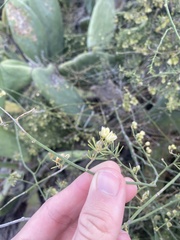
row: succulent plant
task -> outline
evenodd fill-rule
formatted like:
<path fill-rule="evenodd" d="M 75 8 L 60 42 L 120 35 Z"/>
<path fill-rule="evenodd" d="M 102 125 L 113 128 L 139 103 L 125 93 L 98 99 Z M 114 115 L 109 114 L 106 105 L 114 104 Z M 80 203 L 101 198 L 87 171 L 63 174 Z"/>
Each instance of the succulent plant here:
<path fill-rule="evenodd" d="M 60 57 L 58 56 L 62 53 L 64 46 L 64 34 L 62 16 L 60 5 L 58 1 L 56 0 L 46 0 L 42 1 L 32 0 L 24 0 L 38 17 L 44 28 L 46 36 L 47 42 L 47 46 L 48 58 L 52 60 L 55 60 L 52 58 Z"/>
<path fill-rule="evenodd" d="M 85 103 L 81 97 L 78 93 L 77 89 L 71 84 L 67 82 L 68 81 L 57 72 L 55 67 L 51 64 L 46 68 L 35 68 L 32 73 L 32 77 L 35 85 L 36 87 L 40 92 L 42 96 L 44 96 L 51 105 L 57 108 L 58 107 L 64 112 L 72 116 L 76 116 L 76 117 L 81 114 L 83 115 L 85 110 L 85 113 L 90 112 L 85 108 L 87 107 Z"/>
<path fill-rule="evenodd" d="M 1 126 L 0 129 L 0 148 L 1 146 L 0 156 L 3 157 L 14 159 L 18 160 L 21 159 L 19 148 L 18 146 L 16 137 L 14 133 L 6 129 Z M 27 150 L 23 144 L 24 143 L 20 143 L 20 145 L 23 157 L 25 161 L 29 160 L 29 155 Z"/>
<path fill-rule="evenodd" d="M 6 91 L 11 91 L 11 90 L 15 91 L 19 91 L 31 82 L 31 67 L 27 66 L 29 65 L 24 62 L 20 62 L 22 61 L 7 59 L 9 60 L 5 60 L 0 63 L 0 82 L 2 86 L 1 87 Z"/>
<path fill-rule="evenodd" d="M 94 6 L 90 22 L 88 30 L 87 44 L 88 48 L 100 49 L 104 49 L 109 44 L 112 39 L 114 33 L 115 25 L 115 6 L 114 1 L 110 0 L 97 0 L 95 6 Z"/>
<path fill-rule="evenodd" d="M 63 28 L 60 5 L 57 0 L 53 0 L 37 1 L 34 0 L 30 1 L 27 0 L 23 1 L 17 0 L 7 1 L 7 3 L 5 6 L 5 10 L 7 21 L 11 31 L 14 40 L 22 51 L 25 56 L 33 60 L 42 59 L 52 59 L 56 57 L 63 49 Z"/>
<path fill-rule="evenodd" d="M 84 0 L 84 3 L 86 7 L 86 9 L 89 15 L 90 14 L 91 14 L 94 6 L 95 4 L 95 0 Z"/>
<path fill-rule="evenodd" d="M 104 71 L 108 69 L 112 66 L 118 66 L 122 61 L 122 56 L 118 55 L 109 54 L 109 53 L 101 51 L 94 51 L 90 52 L 86 52 L 78 55 L 74 58 L 59 65 L 58 67 L 60 74 L 66 77 L 73 83 L 75 82 L 76 84 L 82 88 L 88 89 L 91 86 L 95 84 L 100 85 L 101 83 L 105 81 L 99 76 L 102 76 L 103 72 Z M 74 81 L 74 76 L 76 76 L 77 82 Z"/>
<path fill-rule="evenodd" d="M 180 112 L 179 110 L 175 110 L 171 112 L 166 109 L 166 105 L 167 101 L 165 98 L 161 97 L 156 103 L 154 107 L 148 112 L 149 118 L 152 119 L 152 123 L 153 122 L 157 125 L 159 130 L 165 134 L 169 134 L 171 132 L 179 132 L 180 134 Z"/>

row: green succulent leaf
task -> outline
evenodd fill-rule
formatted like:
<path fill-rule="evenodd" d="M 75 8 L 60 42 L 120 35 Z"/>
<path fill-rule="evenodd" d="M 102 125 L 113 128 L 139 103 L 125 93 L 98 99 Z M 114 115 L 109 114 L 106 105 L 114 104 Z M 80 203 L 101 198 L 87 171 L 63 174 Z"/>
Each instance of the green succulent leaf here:
<path fill-rule="evenodd" d="M 73 59 L 69 61 L 63 63 L 58 66 L 59 72 L 64 76 L 68 77 L 68 79 L 73 79 L 76 74 L 78 75 L 78 85 L 83 86 L 81 85 L 86 85 L 86 86 L 95 84 L 99 84 L 99 79 L 95 77 L 93 77 L 97 72 L 102 71 L 102 69 L 107 67 L 107 66 L 119 64 L 122 60 L 122 57 L 117 55 L 113 55 L 105 52 L 98 51 L 95 51 L 91 52 L 87 52 L 80 54 Z"/>
<path fill-rule="evenodd" d="M 59 65 L 59 69 L 60 73 L 66 76 L 66 75 L 73 74 L 73 72 L 75 72 L 82 71 L 89 67 L 94 65 L 95 64 L 99 61 L 100 61 L 101 57 L 105 57 L 106 54 L 101 52 L 86 52 L 81 54 L 80 54 L 76 57 L 73 59 L 63 63 Z"/>
<path fill-rule="evenodd" d="M 164 98 L 160 98 L 151 110 L 148 112 L 149 118 L 153 120 L 153 121 L 164 134 L 168 134 L 171 130 L 171 132 L 175 132 L 176 131 L 180 133 L 180 110 L 175 110 L 171 112 L 169 112 L 166 108 L 167 100 Z"/>
<path fill-rule="evenodd" d="M 110 42 L 113 36 L 115 27 L 115 8 L 114 1 L 110 0 L 97 0 L 92 13 L 92 14 L 88 30 L 88 34 L 87 43 L 88 48 L 102 49 L 106 47 Z"/>
<path fill-rule="evenodd" d="M 95 0 L 84 0 L 85 5 L 86 7 L 86 11 L 87 9 L 88 14 L 91 14 L 94 6 L 95 4 Z"/>
<path fill-rule="evenodd" d="M 62 51 L 63 47 L 63 30 L 61 13 L 59 4 L 57 0 L 48 0 L 42 1 L 30 0 L 32 1 L 24 0 L 12 0 L 8 1 L 5 7 L 7 19 L 13 37 L 15 41 L 18 45 L 24 54 L 29 58 L 33 60 L 42 59 L 50 59 L 54 58 L 56 54 L 58 54 Z"/>
<path fill-rule="evenodd" d="M 13 1 L 8 1 L 5 7 L 8 23 L 9 24 L 12 35 L 15 41 L 26 56 L 34 60 L 38 57 L 40 58 L 42 55 L 47 56 L 47 38 L 44 26 L 43 26 L 38 17 L 33 11 L 24 1 L 20 0 L 11 0 Z"/>
<path fill-rule="evenodd" d="M 50 65 L 46 68 L 38 68 L 34 69 L 32 75 L 35 85 L 42 95 L 43 96 L 48 100 L 50 104 L 54 106 L 59 107 L 66 113 L 71 115 L 75 115 L 80 113 L 85 106 L 85 104 L 83 100 L 78 93 L 76 88 L 72 85 L 65 79 L 57 73 L 55 67 L 52 65 Z"/>
<path fill-rule="evenodd" d="M 33 0 L 25 0 L 26 4 L 31 8 L 38 18 L 43 26 L 45 31 L 47 42 L 48 59 L 49 58 L 53 58 L 62 52 L 64 46 L 63 27 L 62 15 L 60 6 L 57 0 L 45 0 L 41 1 Z"/>
<path fill-rule="evenodd" d="M 19 159 L 21 159 L 21 157 L 20 155 L 16 137 L 14 133 L 9 131 L 9 130 L 4 129 L 1 125 L 0 128 L 0 155 L 1 157 L 5 157 L 18 160 Z M 25 147 L 21 142 L 21 149 L 24 160 L 28 161 L 27 160 L 29 159 L 29 155 Z"/>
<path fill-rule="evenodd" d="M 6 91 L 10 90 L 17 91 L 18 91 L 23 88 L 30 83 L 31 79 L 31 69 L 27 64 L 17 60 L 6 60 L 0 63 L 0 87 Z"/>
<path fill-rule="evenodd" d="M 4 108 L 5 104 L 6 94 L 4 90 L 3 91 L 4 85 L 3 87 L 3 82 L 1 74 L 1 71 L 0 73 L 0 107 Z M 0 109 L 0 117 L 3 113 Z"/>

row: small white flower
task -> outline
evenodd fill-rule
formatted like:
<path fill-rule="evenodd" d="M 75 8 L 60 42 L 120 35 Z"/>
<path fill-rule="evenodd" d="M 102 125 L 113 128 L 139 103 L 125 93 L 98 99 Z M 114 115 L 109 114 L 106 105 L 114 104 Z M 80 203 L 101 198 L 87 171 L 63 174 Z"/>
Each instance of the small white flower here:
<path fill-rule="evenodd" d="M 133 173 L 137 175 L 137 174 L 140 169 L 140 165 L 136 165 L 138 166 L 133 167 Z"/>
<path fill-rule="evenodd" d="M 166 224 L 168 229 L 173 226 L 172 225 L 172 224 L 169 220 Z"/>
<path fill-rule="evenodd" d="M 177 212 L 178 214 L 177 210 L 174 209 L 172 212 L 174 216 L 177 216 Z"/>
<path fill-rule="evenodd" d="M 114 142 L 117 138 L 116 134 L 115 134 L 111 131 L 106 137 L 105 139 L 107 143 L 109 143 Z"/>
<path fill-rule="evenodd" d="M 146 147 L 146 151 L 149 155 L 150 154 L 152 153 L 152 149 L 148 147 Z"/>
<path fill-rule="evenodd" d="M 142 196 L 141 202 L 143 202 L 149 197 L 149 193 L 150 193 L 148 189 L 145 193 L 144 191 L 144 194 Z"/>
<path fill-rule="evenodd" d="M 168 217 L 172 217 L 170 216 L 172 215 L 170 211 L 169 211 L 166 213 Z"/>
<path fill-rule="evenodd" d="M 168 149 L 170 153 L 174 151 L 172 150 L 176 150 L 177 149 L 175 145 L 173 144 L 171 145 L 170 146 L 169 144 Z"/>
<path fill-rule="evenodd" d="M 133 121 L 131 126 L 133 129 L 137 129 L 137 125 L 138 126 L 137 122 Z"/>
<path fill-rule="evenodd" d="M 110 133 L 110 129 L 108 128 L 106 128 L 102 126 L 101 128 L 101 132 L 100 130 L 99 134 L 102 139 L 105 139 L 108 135 Z"/>
<path fill-rule="evenodd" d="M 0 90 L 0 98 L 6 95 L 6 92 L 4 90 Z"/>
<path fill-rule="evenodd" d="M 140 133 L 144 138 L 145 132 L 144 131 L 140 131 Z"/>
<path fill-rule="evenodd" d="M 115 135 L 112 131 L 111 132 L 109 128 L 102 127 L 100 132 L 99 133 L 99 134 L 101 138 L 102 139 L 108 143 L 110 143 L 114 142 L 117 138 L 116 133 Z"/>
<path fill-rule="evenodd" d="M 146 143 L 145 141 L 145 146 L 150 146 L 150 142 L 148 140 Z"/>
<path fill-rule="evenodd" d="M 144 140 L 145 132 L 144 131 L 140 131 L 140 132 L 136 134 L 136 139 L 141 145 L 142 143 L 143 138 Z"/>

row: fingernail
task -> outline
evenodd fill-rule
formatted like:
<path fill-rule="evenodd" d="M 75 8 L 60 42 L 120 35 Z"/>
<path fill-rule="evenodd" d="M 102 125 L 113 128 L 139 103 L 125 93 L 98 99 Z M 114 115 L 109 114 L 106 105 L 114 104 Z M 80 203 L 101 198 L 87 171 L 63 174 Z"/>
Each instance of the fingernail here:
<path fill-rule="evenodd" d="M 120 178 L 112 173 L 107 171 L 101 171 L 103 172 L 99 172 L 97 178 L 97 186 L 98 190 L 99 190 L 104 193 L 109 195 L 116 196 L 119 191 L 120 183 Z"/>
<path fill-rule="evenodd" d="M 129 234 L 125 231 L 121 230 L 117 240 L 121 240 L 122 239 L 127 240 L 131 240 Z"/>

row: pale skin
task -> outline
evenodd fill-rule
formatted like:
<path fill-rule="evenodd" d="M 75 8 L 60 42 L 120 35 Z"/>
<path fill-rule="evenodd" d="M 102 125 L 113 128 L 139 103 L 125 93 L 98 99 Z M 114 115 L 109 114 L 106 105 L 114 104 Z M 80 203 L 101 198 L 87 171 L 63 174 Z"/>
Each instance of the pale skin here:
<path fill-rule="evenodd" d="M 133 181 L 132 179 L 124 177 L 121 173 L 119 166 L 115 163 L 111 161 L 106 161 L 94 167 L 91 171 L 96 172 L 94 176 L 88 173 L 84 173 L 81 175 L 71 184 L 65 189 L 48 200 L 41 207 L 31 218 L 20 231 L 12 240 L 98 240 L 130 240 L 130 236 L 125 232 L 121 230 L 124 213 L 125 203 L 129 202 L 137 193 L 137 187 L 134 185 L 127 185 L 124 181 Z"/>

